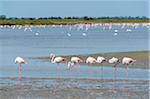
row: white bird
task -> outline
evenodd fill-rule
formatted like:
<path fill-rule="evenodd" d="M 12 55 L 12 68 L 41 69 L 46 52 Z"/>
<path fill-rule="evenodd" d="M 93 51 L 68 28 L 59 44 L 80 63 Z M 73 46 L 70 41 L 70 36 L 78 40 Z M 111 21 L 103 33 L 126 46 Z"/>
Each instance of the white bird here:
<path fill-rule="evenodd" d="M 22 64 L 27 64 L 27 62 L 22 58 L 18 56 L 15 58 L 15 64 L 19 64 L 19 77 L 20 81 L 22 78 L 21 73 L 22 75 Z"/>
<path fill-rule="evenodd" d="M 50 57 L 51 63 L 61 63 L 65 61 L 65 58 L 60 56 L 56 57 L 55 56 L 54 54 L 50 54 Z"/>
<path fill-rule="evenodd" d="M 112 34 L 115 36 L 116 36 L 119 34 L 117 33 Z"/>
<path fill-rule="evenodd" d="M 113 57 L 107 61 L 109 62 L 107 63 L 114 64 L 114 66 L 115 68 L 118 63 L 119 63 L 119 59 L 115 57 Z"/>
<path fill-rule="evenodd" d="M 106 59 L 104 57 L 100 56 L 98 56 L 97 59 L 97 63 L 102 63 L 106 61 Z"/>
<path fill-rule="evenodd" d="M 97 62 L 96 58 L 90 56 L 86 59 L 86 63 L 88 63 L 92 64 Z"/>
<path fill-rule="evenodd" d="M 70 37 L 72 35 L 70 33 L 66 33 L 68 34 L 66 35 Z"/>
<path fill-rule="evenodd" d="M 36 36 L 40 35 L 38 34 L 40 33 L 35 33 Z"/>
<path fill-rule="evenodd" d="M 118 33 L 118 30 L 114 30 L 115 33 Z"/>
<path fill-rule="evenodd" d="M 122 62 L 122 64 L 127 65 L 127 66 L 132 63 L 138 61 L 128 57 L 123 57 Z"/>
<path fill-rule="evenodd" d="M 82 63 L 83 61 L 81 58 L 77 57 L 73 56 L 75 57 L 71 57 L 70 62 L 68 62 L 68 67 L 72 67 L 70 68 L 75 67 L 74 65 L 78 64 L 79 65 L 80 65 L 81 61 Z M 76 69 L 77 68 L 81 67 L 80 66 L 76 66 Z"/>
<path fill-rule="evenodd" d="M 126 76 L 128 80 L 128 65 L 132 63 L 138 61 L 128 57 L 123 57 L 122 62 L 122 64 L 126 65 Z"/>
<path fill-rule="evenodd" d="M 118 62 L 119 64 L 119 59 L 115 57 L 113 57 L 107 61 L 109 62 L 107 63 L 114 64 L 114 79 L 116 79 L 116 69 Z"/>
<path fill-rule="evenodd" d="M 76 63 L 74 64 L 78 64 L 82 62 L 84 61 L 80 58 L 78 57 L 71 57 L 71 62 Z"/>
<path fill-rule="evenodd" d="M 21 65 L 22 64 L 26 64 L 27 62 L 22 58 L 18 56 L 15 58 L 15 63 Z"/>
<path fill-rule="evenodd" d="M 127 29 L 126 32 L 132 32 L 132 30 L 131 29 Z"/>
<path fill-rule="evenodd" d="M 87 36 L 87 34 L 86 33 L 82 33 L 82 36 Z"/>

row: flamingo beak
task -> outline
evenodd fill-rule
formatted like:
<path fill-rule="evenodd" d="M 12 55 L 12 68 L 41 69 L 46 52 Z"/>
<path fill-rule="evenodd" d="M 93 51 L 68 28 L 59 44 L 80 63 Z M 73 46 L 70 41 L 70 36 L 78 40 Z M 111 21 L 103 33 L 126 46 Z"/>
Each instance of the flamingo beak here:
<path fill-rule="evenodd" d="M 137 62 L 137 60 L 132 60 L 132 62 Z"/>

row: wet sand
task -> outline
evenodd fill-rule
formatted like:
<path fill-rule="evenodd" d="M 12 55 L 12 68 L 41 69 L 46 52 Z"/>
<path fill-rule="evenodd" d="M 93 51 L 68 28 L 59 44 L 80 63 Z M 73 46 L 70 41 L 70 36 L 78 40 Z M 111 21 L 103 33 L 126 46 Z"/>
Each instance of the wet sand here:
<path fill-rule="evenodd" d="M 84 79 L 64 78 L 23 78 L 21 81 L 16 78 L 1 78 L 0 81 L 1 85 L 0 90 L 0 95 L 1 99 L 149 99 L 149 81 L 145 80 L 127 80 L 101 79 Z"/>
<path fill-rule="evenodd" d="M 132 64 L 128 67 L 132 68 L 136 68 L 149 69 L 150 63 L 149 64 L 150 51 L 132 51 L 128 52 L 120 52 L 104 53 L 89 54 L 81 55 L 67 55 L 69 56 L 61 55 L 67 59 L 67 63 L 69 61 L 72 56 L 78 56 L 85 61 L 83 62 L 82 64 L 81 62 L 81 66 L 87 65 L 90 66 L 103 66 L 101 65 L 106 66 L 114 66 L 111 64 L 109 64 L 106 62 L 102 64 L 85 64 L 86 57 L 87 58 L 88 56 L 92 56 L 96 58 L 98 57 L 96 56 L 104 56 L 107 60 L 113 57 L 116 57 L 120 59 L 120 60 L 124 57 L 126 57 L 124 56 L 130 57 L 137 60 L 137 62 L 133 64 Z M 40 57 L 30 57 L 30 59 L 37 59 L 41 61 L 46 62 L 50 61 L 49 58 L 50 57 L 44 56 Z M 119 63 L 118 67 L 122 67 L 124 68 L 127 66 L 120 64 Z"/>

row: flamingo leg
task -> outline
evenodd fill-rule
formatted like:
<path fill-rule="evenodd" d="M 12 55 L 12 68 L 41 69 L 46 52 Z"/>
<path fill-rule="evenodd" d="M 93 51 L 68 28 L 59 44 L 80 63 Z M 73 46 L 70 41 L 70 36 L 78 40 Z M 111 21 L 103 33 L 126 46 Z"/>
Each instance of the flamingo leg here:
<path fill-rule="evenodd" d="M 19 80 L 23 79 L 22 78 L 22 67 L 20 63 L 19 65 Z"/>
<path fill-rule="evenodd" d="M 80 68 L 80 64 L 78 64 L 74 67 L 77 69 Z"/>
<path fill-rule="evenodd" d="M 117 68 L 117 64 L 115 64 L 114 67 L 114 80 L 116 80 L 116 74 Z"/>
<path fill-rule="evenodd" d="M 101 71 L 103 71 L 103 64 L 101 64 Z"/>
<path fill-rule="evenodd" d="M 60 70 L 59 63 L 57 63 L 57 77 L 60 78 Z"/>
<path fill-rule="evenodd" d="M 126 79 L 128 79 L 128 64 L 126 67 Z"/>
<path fill-rule="evenodd" d="M 102 63 L 101 70 L 101 79 L 103 79 L 103 65 Z"/>

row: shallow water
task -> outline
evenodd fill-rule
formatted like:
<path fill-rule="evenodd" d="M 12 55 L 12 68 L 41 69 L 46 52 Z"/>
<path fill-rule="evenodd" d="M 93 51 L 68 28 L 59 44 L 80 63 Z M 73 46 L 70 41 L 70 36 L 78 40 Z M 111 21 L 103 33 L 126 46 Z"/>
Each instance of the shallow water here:
<path fill-rule="evenodd" d="M 24 99 L 71 99 L 111 99 L 109 98 L 118 99 L 148 99 L 149 97 L 149 82 L 147 81 L 139 80 L 141 81 L 131 80 L 121 80 L 95 79 L 68 79 L 58 78 L 60 79 L 52 78 L 24 78 L 21 80 L 16 79 L 18 78 L 2 78 L 4 79 L 0 79 L 1 88 L 0 89 L 0 95 L 2 99 L 17 99 L 15 98 Z"/>
<path fill-rule="evenodd" d="M 68 67 L 64 64 L 56 65 L 51 65 L 47 66 L 44 64 L 51 64 L 49 63 L 42 63 L 40 66 L 36 65 L 31 67 L 27 66 L 24 66 L 23 72 L 22 75 L 24 77 L 30 77 L 39 78 L 37 77 L 43 78 L 41 77 L 48 78 L 85 78 L 106 79 L 119 79 L 136 80 L 150 80 L 149 77 L 149 75 L 150 71 L 145 69 L 137 69 L 129 68 L 127 74 L 127 70 L 124 68 L 117 68 L 116 72 L 115 69 L 112 67 L 106 67 L 108 66 L 103 67 L 103 71 L 101 68 L 102 67 L 97 67 L 81 66 L 81 67 L 77 69 L 67 70 L 66 67 Z M 12 69 L 2 69 L 0 77 L 17 77 L 18 75 L 18 71 L 17 66 Z"/>
<path fill-rule="evenodd" d="M 97 53 L 108 52 L 118 52 L 129 51 L 144 50 L 148 50 L 148 28 L 144 26 L 140 25 L 137 29 L 130 26 L 127 26 L 122 29 L 121 30 L 121 26 L 113 26 L 111 30 L 108 29 L 101 26 L 89 28 L 86 32 L 85 29 L 79 30 L 75 27 L 71 26 L 53 27 L 47 26 L 45 28 L 39 27 L 32 27 L 32 31 L 24 31 L 25 26 L 20 29 L 16 28 L 15 29 L 9 28 L 0 28 L 0 54 L 1 52 L 0 61 L 0 71 L 1 69 L 0 77 L 18 77 L 18 66 L 14 62 L 15 57 L 19 55 L 26 59 L 29 63 L 23 67 L 23 77 L 47 77 L 78 78 L 96 78 L 100 79 L 102 78 L 109 79 L 113 78 L 113 79 L 136 79 L 143 80 L 148 79 L 149 70 L 139 69 L 130 69 L 129 67 L 128 74 L 128 78 L 126 73 L 126 69 L 122 68 L 118 68 L 116 72 L 116 78 L 114 72 L 114 68 L 110 67 L 103 67 L 103 74 L 100 67 L 93 67 L 83 66 L 79 69 L 67 70 L 65 69 L 66 65 L 65 64 L 61 64 L 58 66 L 54 64 L 48 63 L 50 62 L 45 62 L 34 60 L 29 59 L 28 57 L 32 57 L 47 56 L 51 53 L 55 53 L 57 55 L 83 54 Z M 119 30 L 118 35 L 114 36 L 114 32 L 115 28 Z M 125 32 L 128 28 L 132 29 L 132 32 Z M 84 37 L 82 33 L 86 33 L 86 37 L 84 34 Z M 71 36 L 66 35 L 69 33 Z M 38 33 L 39 35 L 34 34 Z"/>

